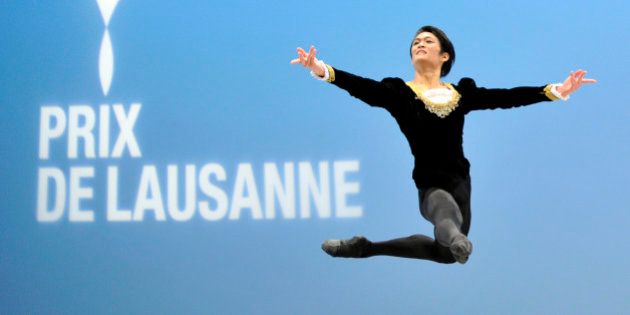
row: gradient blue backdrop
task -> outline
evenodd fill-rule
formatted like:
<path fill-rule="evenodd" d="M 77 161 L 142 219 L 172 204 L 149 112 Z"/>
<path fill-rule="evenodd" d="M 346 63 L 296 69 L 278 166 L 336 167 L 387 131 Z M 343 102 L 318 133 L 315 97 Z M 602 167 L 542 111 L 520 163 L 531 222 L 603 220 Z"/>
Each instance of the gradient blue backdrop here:
<path fill-rule="evenodd" d="M 373 314 L 623 314 L 630 308 L 630 242 L 626 228 L 630 222 L 629 101 L 627 81 L 629 53 L 628 42 L 630 7 L 627 1 L 397 1 L 393 2 L 347 1 L 120 1 L 109 24 L 114 49 L 115 71 L 110 94 L 105 98 L 100 88 L 97 59 L 104 26 L 96 1 L 0 1 L 0 175 L 0 313 L 38 313 Z M 41 224 L 35 218 L 38 159 L 39 109 L 44 105 L 99 104 L 141 101 L 143 108 L 135 130 L 144 158 L 116 161 L 130 183 L 138 180 L 139 165 L 154 163 L 163 173 L 167 164 L 219 162 L 232 177 L 237 163 L 250 162 L 259 169 L 264 162 L 360 159 L 361 193 L 351 201 L 364 207 L 362 219 L 252 220 L 246 215 L 239 221 L 156 222 L 148 218 L 139 223 L 109 223 L 102 219 L 103 207 L 96 208 L 97 222 Z M 572 70 L 582 67 L 600 82 L 577 92 L 568 102 L 545 103 L 515 110 L 476 112 L 468 116 L 465 132 L 465 150 L 472 164 L 473 191 L 471 236 L 476 251 L 467 265 L 443 265 L 422 261 L 380 257 L 357 261 L 330 258 L 318 249 L 322 240 L 362 234 L 376 240 L 421 233 L 432 234 L 432 228 L 418 214 L 416 192 L 411 179 L 412 158 L 406 143 L 392 118 L 383 110 L 370 108 L 335 87 L 313 80 L 303 68 L 288 65 L 298 46 L 317 45 L 321 59 L 339 68 L 375 79 L 395 75 L 409 81 L 413 75 L 407 49 L 417 27 L 430 23 L 445 29 L 456 46 L 457 60 L 447 82 L 469 75 L 486 88 L 537 85 L 560 81 Z M 66 161 L 63 146 L 52 152 L 58 166 L 89 164 L 102 169 L 113 161 Z M 103 205 L 102 196 L 96 196 L 92 205 Z M 122 192 L 126 199 L 134 192 Z"/>

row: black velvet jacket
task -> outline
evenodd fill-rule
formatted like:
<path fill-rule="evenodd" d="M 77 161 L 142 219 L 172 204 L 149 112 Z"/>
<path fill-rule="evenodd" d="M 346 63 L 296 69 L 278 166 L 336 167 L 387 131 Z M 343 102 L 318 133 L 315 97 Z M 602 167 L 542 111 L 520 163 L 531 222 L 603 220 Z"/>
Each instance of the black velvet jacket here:
<path fill-rule="evenodd" d="M 415 161 L 413 179 L 418 189 L 425 189 L 431 187 L 438 187 L 451 190 L 461 181 L 469 178 L 470 165 L 463 152 L 463 132 L 465 115 L 473 110 L 504 108 L 512 108 L 544 101 L 553 100 L 545 86 L 537 87 L 519 87 L 508 89 L 489 89 L 477 87 L 473 79 L 463 78 L 454 87 L 461 97 L 456 108 L 443 118 L 427 110 L 424 103 L 408 85 L 401 78 L 386 78 L 379 82 L 371 79 L 360 77 L 338 69 L 332 69 L 334 74 L 333 84 L 347 91 L 353 96 L 372 106 L 385 108 L 395 119 L 410 145 Z"/>

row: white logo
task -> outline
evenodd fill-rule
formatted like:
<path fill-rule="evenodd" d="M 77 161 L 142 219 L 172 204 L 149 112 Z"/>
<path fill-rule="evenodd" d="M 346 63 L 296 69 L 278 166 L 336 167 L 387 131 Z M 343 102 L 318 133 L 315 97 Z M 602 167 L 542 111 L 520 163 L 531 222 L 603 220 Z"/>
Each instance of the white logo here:
<path fill-rule="evenodd" d="M 38 222 L 56 222 L 66 219 L 70 222 L 94 222 L 99 217 L 109 222 L 139 222 L 147 220 L 185 222 L 197 217 L 207 221 L 240 220 L 243 215 L 255 220 L 329 218 L 358 218 L 363 216 L 363 206 L 349 204 L 347 199 L 360 192 L 360 182 L 345 177 L 349 173 L 357 173 L 360 167 L 359 160 L 321 161 L 315 165 L 308 161 L 276 163 L 266 161 L 257 173 L 251 163 L 238 163 L 234 173 L 228 173 L 222 164 L 209 162 L 202 165 L 173 163 L 165 165 L 145 164 L 141 169 L 120 165 L 123 157 L 138 159 L 144 157 L 134 131 L 142 105 L 138 101 L 126 106 L 118 102 L 112 105 L 102 103 L 97 108 L 88 104 L 76 104 L 61 106 L 53 104 L 42 106 L 40 112 L 39 157 L 42 162 L 37 173 L 37 204 L 36 217 Z M 99 54 L 99 76 L 103 94 L 107 97 L 112 81 L 114 66 L 113 50 L 108 27 L 112 15 L 119 0 L 96 0 L 103 18 L 105 27 Z M 119 197 L 119 191 L 136 190 L 135 198 Z M 91 185 L 100 182 L 99 176 L 105 177 L 106 186 Z M 50 149 L 54 146 L 67 146 L 65 158 L 63 148 Z M 90 165 L 90 161 L 98 161 L 101 166 Z M 123 175 L 122 171 L 131 172 L 132 176 Z M 117 128 L 119 136 L 112 140 Z M 136 183 L 128 179 L 139 177 Z M 111 161 L 105 168 L 101 163 Z"/>
<path fill-rule="evenodd" d="M 112 15 L 119 0 L 97 0 L 98 5 L 104 21 L 105 28 L 100 50 L 99 59 L 99 73 L 102 90 L 104 95 L 107 96 L 111 85 L 113 75 L 114 67 L 113 51 L 110 36 L 108 30 L 108 25 Z"/>

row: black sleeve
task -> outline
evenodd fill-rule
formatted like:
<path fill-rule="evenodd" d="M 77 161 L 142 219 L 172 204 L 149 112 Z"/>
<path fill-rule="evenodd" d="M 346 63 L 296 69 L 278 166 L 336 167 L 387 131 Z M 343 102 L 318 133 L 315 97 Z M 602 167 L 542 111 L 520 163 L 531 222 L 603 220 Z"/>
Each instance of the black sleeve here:
<path fill-rule="evenodd" d="M 371 106 L 380 107 L 384 108 L 393 113 L 397 111 L 397 107 L 401 105 L 400 99 L 401 97 L 397 82 L 402 80 L 398 78 L 386 78 L 381 81 L 377 81 L 372 79 L 362 77 L 334 68 L 334 79 L 331 83 L 347 91 L 352 96 L 357 98 Z"/>
<path fill-rule="evenodd" d="M 550 101 L 554 99 L 548 90 L 548 86 L 532 87 L 523 87 L 490 89 L 477 87 L 473 79 L 469 78 L 462 78 L 456 87 L 461 93 L 465 101 L 465 105 L 468 111 L 474 110 L 493 109 L 501 108 L 505 109 L 523 106 L 545 101 Z"/>

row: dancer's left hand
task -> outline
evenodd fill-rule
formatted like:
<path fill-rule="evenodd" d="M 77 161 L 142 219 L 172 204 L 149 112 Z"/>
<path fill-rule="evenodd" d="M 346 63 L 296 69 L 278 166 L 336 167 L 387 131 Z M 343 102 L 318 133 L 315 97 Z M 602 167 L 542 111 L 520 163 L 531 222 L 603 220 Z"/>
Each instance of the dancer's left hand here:
<path fill-rule="evenodd" d="M 557 91 L 564 97 L 568 96 L 575 91 L 580 88 L 583 83 L 596 83 L 597 81 L 593 79 L 583 78 L 587 72 L 581 69 L 572 72 L 563 83 L 561 86 L 557 87 Z"/>

